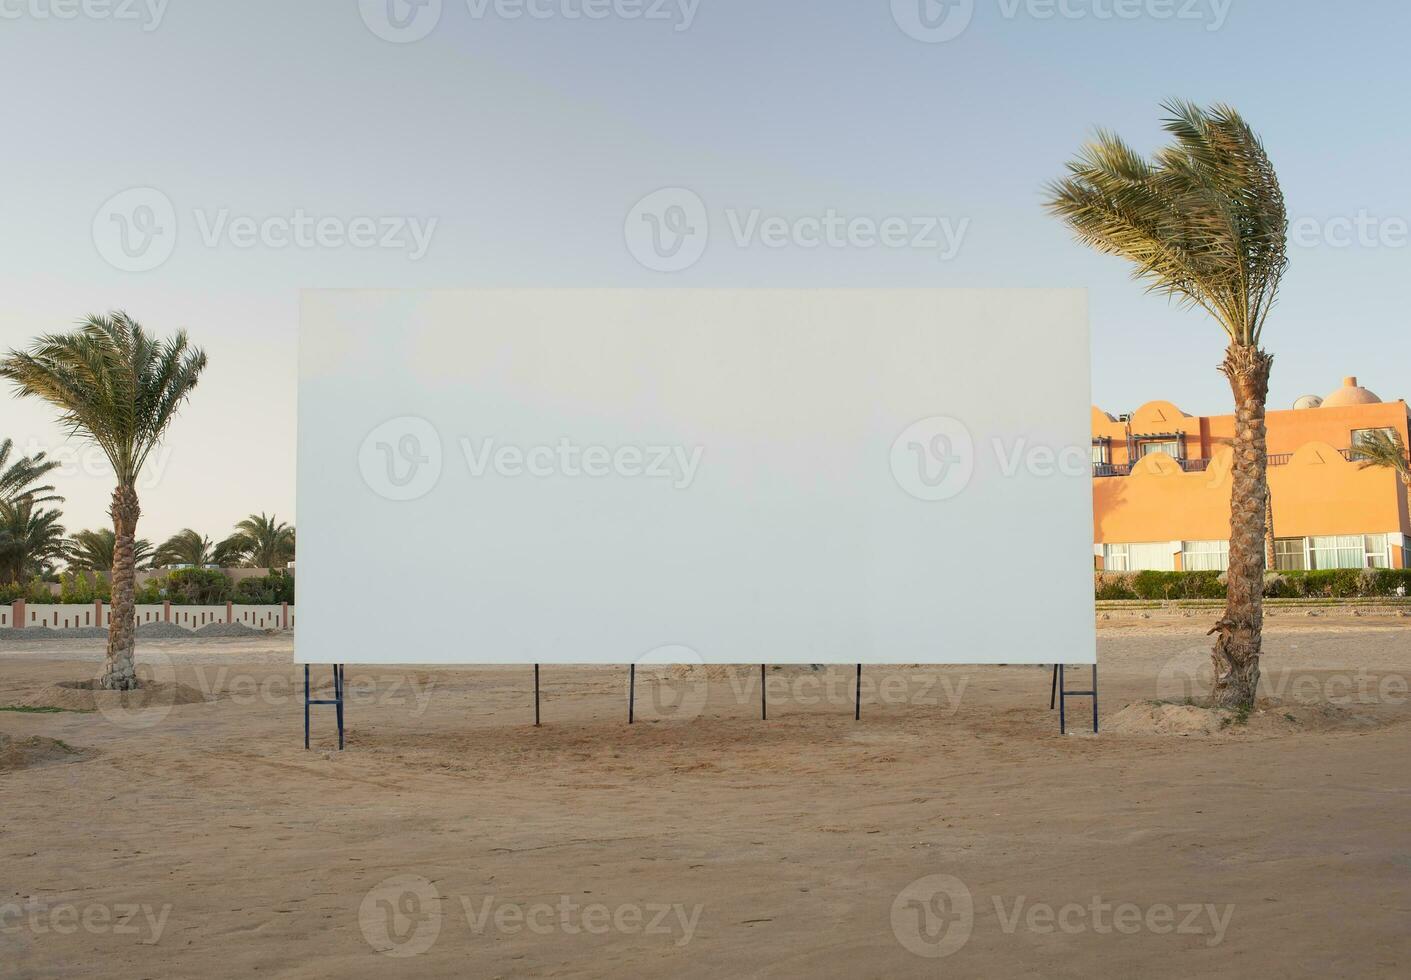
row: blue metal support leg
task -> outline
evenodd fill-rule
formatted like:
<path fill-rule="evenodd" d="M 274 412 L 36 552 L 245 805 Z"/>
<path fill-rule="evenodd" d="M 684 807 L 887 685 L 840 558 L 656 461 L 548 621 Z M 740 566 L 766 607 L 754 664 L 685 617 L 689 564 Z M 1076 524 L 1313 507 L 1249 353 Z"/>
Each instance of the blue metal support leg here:
<path fill-rule="evenodd" d="M 345 716 L 344 712 L 345 666 L 341 664 L 332 664 L 334 697 L 327 699 L 312 698 L 310 675 L 310 665 L 304 664 L 304 741 L 306 750 L 310 748 L 310 717 L 311 707 L 315 705 L 334 705 L 338 732 L 338 747 L 341 752 L 345 746 Z"/>
<path fill-rule="evenodd" d="M 1066 734 L 1066 699 L 1072 697 L 1090 697 L 1092 701 L 1092 722 L 1094 735 L 1098 732 L 1098 692 L 1097 665 L 1095 662 L 1092 666 L 1092 678 L 1091 689 L 1070 691 L 1065 688 L 1065 664 L 1054 664 L 1053 687 L 1051 694 L 1051 710 L 1056 699 L 1060 717 L 1060 734 Z"/>

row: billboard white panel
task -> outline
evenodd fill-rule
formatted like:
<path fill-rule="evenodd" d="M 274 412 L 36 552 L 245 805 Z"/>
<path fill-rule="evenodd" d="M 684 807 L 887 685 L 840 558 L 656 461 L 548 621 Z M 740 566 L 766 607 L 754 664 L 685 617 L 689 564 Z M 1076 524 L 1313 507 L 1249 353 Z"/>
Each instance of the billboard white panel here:
<path fill-rule="evenodd" d="M 1065 290 L 893 290 L 545 289 L 441 291 L 311 291 L 303 294 L 299 391 L 297 660 L 318 663 L 623 663 L 662 659 L 731 663 L 1093 663 L 1089 360 L 1085 293 Z"/>

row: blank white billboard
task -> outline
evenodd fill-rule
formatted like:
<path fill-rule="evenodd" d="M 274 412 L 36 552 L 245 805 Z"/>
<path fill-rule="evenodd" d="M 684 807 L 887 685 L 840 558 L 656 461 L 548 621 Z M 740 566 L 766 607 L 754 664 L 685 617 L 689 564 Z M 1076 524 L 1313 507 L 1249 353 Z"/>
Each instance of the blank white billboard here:
<path fill-rule="evenodd" d="M 308 663 L 611 663 L 685 661 L 724 663 L 1094 663 L 1089 358 L 1085 293 L 1067 290 L 902 290 L 538 289 L 442 291 L 312 291 L 304 293 L 299 358 L 297 660 Z"/>

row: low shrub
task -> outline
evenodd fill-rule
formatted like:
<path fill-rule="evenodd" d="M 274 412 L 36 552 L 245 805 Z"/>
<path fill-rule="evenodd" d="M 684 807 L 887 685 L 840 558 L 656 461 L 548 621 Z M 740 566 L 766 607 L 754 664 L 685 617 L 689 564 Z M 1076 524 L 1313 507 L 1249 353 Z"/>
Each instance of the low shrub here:
<path fill-rule="evenodd" d="M 1135 599 L 1137 596 L 1131 585 L 1131 573 L 1115 572 L 1096 572 L 1095 577 L 1095 597 L 1100 600 L 1114 600 Z"/>
<path fill-rule="evenodd" d="M 1321 570 L 1266 572 L 1263 592 L 1266 598 L 1366 598 L 1395 596 L 1399 585 L 1411 596 L 1411 569 L 1325 569 Z M 1161 571 L 1146 570 L 1137 572 L 1095 572 L 1095 598 L 1102 600 L 1138 598 L 1152 600 L 1192 599 L 1222 599 L 1226 596 L 1225 573 L 1212 571 Z"/>

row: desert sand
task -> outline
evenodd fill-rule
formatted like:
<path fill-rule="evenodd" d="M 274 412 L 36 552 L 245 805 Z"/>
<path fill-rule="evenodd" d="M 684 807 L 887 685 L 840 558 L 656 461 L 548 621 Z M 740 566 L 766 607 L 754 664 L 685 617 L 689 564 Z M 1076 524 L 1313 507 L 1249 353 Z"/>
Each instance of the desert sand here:
<path fill-rule="evenodd" d="M 638 723 L 626 726 L 625 669 L 544 667 L 541 728 L 532 727 L 531 672 L 525 668 L 416 669 L 348 667 L 348 750 L 337 752 L 332 709 L 315 709 L 313 751 L 302 749 L 302 703 L 290 638 L 141 640 L 138 657 L 164 682 L 201 692 L 192 702 L 39 713 L 0 710 L 0 977 L 719 976 L 797 977 L 1404 976 L 1411 968 L 1411 631 L 1403 621 L 1329 617 L 1270 621 L 1265 666 L 1269 701 L 1246 724 L 1187 724 L 1169 717 L 1202 682 L 1205 618 L 1100 623 L 1102 735 L 1059 735 L 1046 669 L 1033 667 L 867 668 L 862 721 L 853 721 L 851 668 L 770 670 L 769 721 L 759 721 L 758 670 L 638 671 Z M 42 703 L 56 682 L 92 678 L 101 660 L 101 640 L 0 641 L 0 706 Z M 1088 702 L 1073 701 L 1073 730 L 1083 733 Z M 1072 668 L 1072 686 L 1086 686 L 1087 668 Z"/>

